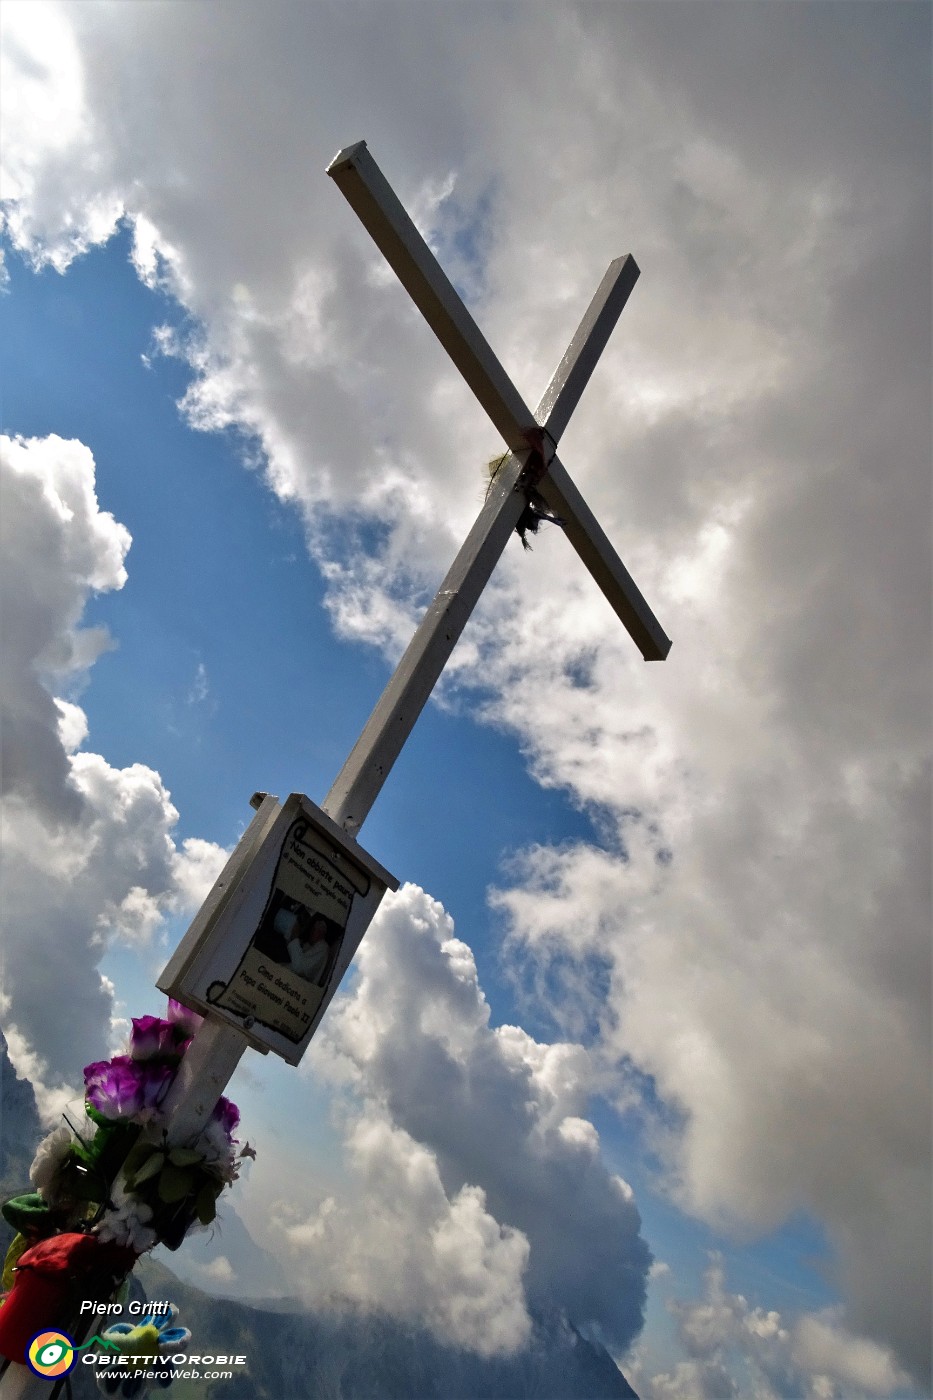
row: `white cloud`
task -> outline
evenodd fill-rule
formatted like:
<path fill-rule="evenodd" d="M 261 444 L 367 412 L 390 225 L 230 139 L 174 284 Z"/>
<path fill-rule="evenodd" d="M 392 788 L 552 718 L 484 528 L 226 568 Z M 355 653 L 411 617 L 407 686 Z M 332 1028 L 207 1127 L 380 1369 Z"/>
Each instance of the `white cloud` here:
<path fill-rule="evenodd" d="M 531 1328 L 522 1285 L 529 1249 L 522 1232 L 500 1224 L 487 1210 L 483 1189 L 468 1185 L 449 1195 L 442 1184 L 435 1155 L 380 1115 L 371 1113 L 356 1120 L 346 1140 L 350 1184 L 358 1189 L 343 1202 L 328 1196 L 313 1214 L 295 1218 L 295 1211 L 281 1206 L 277 1229 L 292 1254 L 292 1266 L 309 1300 L 321 1306 L 349 1300 L 429 1329 L 446 1342 L 488 1355 L 516 1350 L 529 1339 Z"/>
<path fill-rule="evenodd" d="M 555 1005 L 544 971 L 553 965 L 565 994 L 556 1013 L 569 1029 L 599 1015 L 606 1054 L 651 1075 L 662 1100 L 683 1119 L 663 1144 L 680 1202 L 714 1224 L 771 1228 L 799 1208 L 821 1220 L 839 1251 L 839 1280 L 859 1328 L 902 1347 L 916 1368 L 924 1365 L 929 1299 L 929 915 L 926 889 L 928 782 L 921 744 L 908 727 L 879 730 L 868 748 L 848 727 L 862 718 L 819 700 L 794 706 L 791 686 L 752 687 L 736 671 L 727 689 L 705 676 L 702 656 L 686 657 L 697 685 L 645 695 L 646 683 L 607 647 L 590 663 L 591 684 L 576 685 L 572 666 L 589 662 L 583 642 L 561 646 L 556 633 L 537 663 L 529 654 L 535 618 L 527 609 L 519 625 L 498 620 L 511 683 L 491 709 L 525 737 L 535 771 L 599 806 L 609 844 L 532 850 L 517 865 L 513 885 L 496 896 L 518 946 L 530 954 L 530 982 Z M 679 763 L 673 736 L 704 732 L 705 742 Z M 595 981 L 584 976 L 587 957 L 608 973 Z M 860 688 L 868 711 L 883 701 Z M 826 691 L 838 661 L 827 658 Z M 892 598 L 889 628 L 901 603 Z"/>
<path fill-rule="evenodd" d="M 236 1280 L 236 1274 L 229 1260 L 222 1254 L 207 1263 L 195 1265 L 194 1268 L 208 1286 L 226 1285 Z"/>
<path fill-rule="evenodd" d="M 73 754 L 84 742 L 88 737 L 89 729 L 86 715 L 78 705 L 54 696 L 54 704 L 59 713 L 58 734 L 62 747 L 67 754 Z"/>
<path fill-rule="evenodd" d="M 94 137 L 79 46 L 58 4 L 15 0 L 4 8 L 0 38 L 2 118 L 6 134 L 0 171 L 6 226 L 17 245 L 29 251 L 37 265 L 49 264 L 60 270 L 88 247 L 107 238 L 121 211 L 119 201 L 108 191 L 89 192 L 74 178 L 78 168 L 85 174 L 94 169 Z M 49 186 L 70 190 L 67 200 L 55 199 Z M 54 228 L 51 239 L 44 235 Z"/>
<path fill-rule="evenodd" d="M 227 854 L 216 843 L 197 838 L 185 838 L 172 854 L 172 879 L 175 890 L 171 907 L 178 912 L 198 908 L 205 899 Z"/>
<path fill-rule="evenodd" d="M 42 440 L 2 439 L 3 498 L 2 527 L 4 610 L 3 733 L 2 791 L 24 793 L 51 817 L 59 803 L 71 817 L 79 810 L 76 794 L 65 790 L 69 764 L 59 732 L 59 721 L 66 723 L 65 742 L 71 746 L 81 727 L 75 712 L 58 707 L 48 687 L 78 676 L 111 642 L 104 629 L 78 626 L 89 592 L 121 588 L 126 577 L 123 561 L 131 540 L 126 529 L 99 508 L 94 491 L 93 461 L 87 447 L 52 436 Z"/>
<path fill-rule="evenodd" d="M 330 1197 L 294 1221 L 286 1211 L 281 1220 L 307 1291 L 316 1298 L 339 1292 L 405 1317 L 423 1313 L 440 1336 L 484 1352 L 514 1349 L 529 1338 L 529 1309 L 562 1314 L 579 1327 L 590 1326 L 620 1353 L 640 1329 L 650 1262 L 631 1188 L 603 1164 L 597 1131 L 584 1114 L 590 1087 L 588 1056 L 578 1044 L 539 1044 L 517 1026 L 492 1027 L 473 957 L 439 904 L 412 885 L 386 902 L 358 954 L 351 994 L 335 1003 L 310 1063 L 353 1090 L 346 1124 L 350 1171 L 347 1198 Z"/>
<path fill-rule="evenodd" d="M 10 238 L 26 254 L 61 265 L 124 212 L 135 228 L 139 274 L 173 287 L 202 328 L 182 352 L 196 372 L 185 410 L 204 428 L 233 423 L 249 435 L 275 492 L 304 509 L 339 630 L 397 651 L 481 496 L 480 465 L 497 443 L 321 170 L 337 147 L 362 135 L 470 291 L 479 320 L 528 397 L 544 384 L 605 264 L 631 245 L 645 272 L 565 441 L 565 459 L 676 642 L 665 667 L 642 667 L 555 531 L 509 556 L 454 664 L 458 677 L 490 687 L 486 718 L 515 732 L 537 777 L 599 814 L 604 845 L 528 853 L 502 903 L 534 976 L 559 952 L 567 1028 L 585 1025 L 581 1002 L 601 1017 L 603 1064 L 634 1063 L 683 1120 L 665 1144 L 682 1204 L 707 1219 L 767 1230 L 797 1208 L 816 1215 L 837 1247 L 848 1321 L 923 1375 L 929 1364 L 929 444 L 929 12 L 922 7 L 537 6 L 372 8 L 242 7 L 226 27 L 212 5 L 49 8 L 6 3 L 4 152 Z M 59 802 L 66 763 L 39 692 L 32 787 Z M 515 73 L 548 73 L 547 103 Z M 571 959 L 582 951 L 609 976 L 590 978 Z"/>
<path fill-rule="evenodd" d="M 116 770 L 100 755 L 80 748 L 87 736 L 86 716 L 75 702 L 57 697 L 52 689 L 79 681 L 109 639 L 101 629 L 81 629 L 82 612 L 91 593 L 122 587 L 130 535 L 96 502 L 93 457 L 84 445 L 52 436 L 43 440 L 0 438 L 2 498 L 3 683 L 3 842 L 0 854 L 5 926 L 3 977 L 8 1039 L 14 1064 L 34 1082 L 43 1112 L 54 1117 L 80 1086 L 81 1066 L 107 1053 L 115 987 L 97 969 L 110 938 L 146 942 L 166 913 L 191 908 L 203 897 L 224 856 L 214 844 L 192 839 L 177 847 L 171 835 L 178 815 L 157 772 L 139 764 Z M 65 1019 L 48 1013 L 67 986 L 69 1014 Z"/>
<path fill-rule="evenodd" d="M 870 1395 L 887 1395 L 909 1383 L 909 1379 L 898 1368 L 890 1352 L 867 1339 L 854 1336 L 838 1323 L 838 1318 L 831 1313 L 824 1315 L 812 1315 L 801 1318 L 794 1333 L 794 1356 L 797 1363 L 818 1375 L 825 1375 L 839 1384 L 844 1394 L 857 1390 Z"/>
<path fill-rule="evenodd" d="M 200 704 L 206 701 L 210 692 L 209 682 L 206 668 L 203 662 L 199 662 L 195 674 L 194 680 L 187 696 L 188 704 Z"/>
<path fill-rule="evenodd" d="M 756 1400 L 784 1400 L 791 1395 L 806 1400 L 851 1400 L 855 1397 L 887 1396 L 909 1384 L 909 1377 L 898 1368 L 890 1351 L 864 1338 L 854 1336 L 839 1324 L 838 1313 L 803 1314 L 791 1324 L 774 1311 L 751 1306 L 743 1295 L 728 1292 L 721 1257 L 713 1256 L 704 1276 L 702 1298 L 691 1302 L 675 1300 L 667 1305 L 676 1318 L 680 1339 L 688 1356 L 669 1371 L 650 1377 L 633 1368 L 631 1374 L 645 1400 L 723 1400 L 730 1396 L 752 1397 Z"/>

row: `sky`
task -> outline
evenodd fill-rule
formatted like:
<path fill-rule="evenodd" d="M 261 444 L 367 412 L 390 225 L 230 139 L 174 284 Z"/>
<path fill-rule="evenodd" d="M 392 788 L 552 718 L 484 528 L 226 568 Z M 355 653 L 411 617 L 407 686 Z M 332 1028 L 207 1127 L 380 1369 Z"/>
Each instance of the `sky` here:
<path fill-rule="evenodd" d="M 535 1310 L 555 1309 L 608 1347 L 643 1398 L 922 1396 L 930 1387 L 930 6 L 910 3 L 433 3 L 4 3 L 2 23 L 2 438 L 4 1032 L 50 1123 L 80 1089 L 82 1065 L 118 1048 L 131 1016 L 159 1010 L 154 980 L 249 818 L 254 789 L 322 799 L 483 499 L 485 462 L 501 450 L 495 432 L 324 170 L 338 149 L 364 138 L 527 401 L 537 402 L 610 260 L 631 251 L 643 273 L 561 444 L 561 457 L 674 642 L 667 661 L 646 665 L 556 526 L 511 545 L 361 835 L 364 846 L 399 879 L 299 1069 L 248 1053 L 231 1088 L 257 1152 L 234 1209 L 313 1307 L 340 1295 L 488 1355 L 522 1348 Z M 249 1295 L 248 1269 L 216 1252 L 201 1279 Z"/>

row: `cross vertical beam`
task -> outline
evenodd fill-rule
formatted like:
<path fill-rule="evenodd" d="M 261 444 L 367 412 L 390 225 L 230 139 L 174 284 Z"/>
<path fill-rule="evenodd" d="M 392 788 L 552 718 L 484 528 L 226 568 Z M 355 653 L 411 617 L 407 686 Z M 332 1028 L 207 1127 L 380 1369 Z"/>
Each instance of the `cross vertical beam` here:
<path fill-rule="evenodd" d="M 535 419 L 509 379 L 466 307 L 412 222 L 363 141 L 341 151 L 326 169 L 348 200 L 503 437 L 509 449 L 515 451 L 527 446 L 527 432 L 535 427 Z"/>
<path fill-rule="evenodd" d="M 498 472 L 479 515 L 398 664 L 355 745 L 322 804 L 323 809 L 350 834 L 355 836 L 368 814 L 444 668 L 525 507 L 524 493 L 517 487 L 524 467 L 531 454 L 528 449 L 518 455 L 510 454 Z"/>

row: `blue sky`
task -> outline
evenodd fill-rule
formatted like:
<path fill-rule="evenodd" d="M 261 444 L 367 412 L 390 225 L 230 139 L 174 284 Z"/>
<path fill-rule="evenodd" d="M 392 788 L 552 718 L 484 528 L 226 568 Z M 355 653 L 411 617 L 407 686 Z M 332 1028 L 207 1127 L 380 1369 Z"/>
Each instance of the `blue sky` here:
<path fill-rule="evenodd" d="M 366 649 L 335 640 L 322 607 L 322 581 L 306 551 L 300 519 L 271 496 L 258 472 L 244 470 L 236 434 L 192 434 L 176 408 L 191 373 L 152 349 L 153 325 L 184 320 L 180 307 L 141 285 L 132 268 L 126 231 L 73 265 L 64 277 L 48 268 L 35 275 L 14 256 L 4 314 L 4 410 L 8 432 L 93 438 L 100 500 L 133 534 L 132 568 L 125 588 L 92 599 L 86 621 L 109 627 L 118 645 L 103 656 L 82 699 L 92 732 L 105 732 L 113 763 L 148 762 L 164 774 L 180 808 L 179 833 L 227 843 L 248 812 L 243 799 L 259 786 L 284 794 L 291 784 L 323 797 L 388 677 L 388 667 Z M 432 706 L 404 751 L 391 791 L 368 825 L 392 866 L 419 862 L 411 878 L 425 885 L 442 880 L 463 899 L 478 887 L 469 863 L 485 870 L 512 846 L 587 834 L 592 826 L 559 796 L 532 783 L 515 747 L 487 727 L 458 723 L 456 743 L 450 740 L 451 717 Z M 456 794 L 459 841 L 447 842 L 435 823 L 451 792 Z M 141 691 L 151 699 L 145 708 L 132 703 Z M 450 779 L 437 788 L 441 762 Z"/>
<path fill-rule="evenodd" d="M 645 667 L 556 530 L 509 549 L 443 692 L 426 710 L 364 828 L 362 843 L 411 889 L 373 932 L 322 1037 L 299 1071 L 250 1056 L 234 1090 L 260 1158 L 237 1189 L 237 1212 L 293 1266 L 312 1306 L 327 1300 L 321 1240 L 358 1265 L 357 1300 L 404 1317 L 407 1306 L 462 1345 L 516 1346 L 527 1306 L 546 1298 L 599 1327 L 645 1400 L 715 1395 L 729 1373 L 743 1394 L 912 1394 L 925 1336 L 923 1236 L 929 1177 L 925 1057 L 906 1073 L 903 1047 L 928 1039 L 928 913 L 921 887 L 928 805 L 924 593 L 928 328 L 915 311 L 928 248 L 929 83 L 915 61 L 930 25 L 923 7 L 822 7 L 704 9 L 725 53 L 698 30 L 695 7 L 484 10 L 475 29 L 460 11 L 393 10 L 408 47 L 380 69 L 386 10 L 338 16 L 283 6 L 266 30 L 248 5 L 237 28 L 177 7 L 51 6 L 43 32 L 13 2 L 2 42 L 23 123 L 7 115 L 1 432 L 11 439 L 76 441 L 91 452 L 97 506 L 78 493 L 91 459 L 51 443 L 4 459 L 12 482 L 46 483 L 17 517 L 11 596 L 49 645 L 15 642 L 5 703 L 18 752 L 7 817 L 6 899 L 26 940 L 36 830 L 54 833 L 54 805 L 77 784 L 83 802 L 36 912 L 75 943 L 74 1044 L 120 1037 L 123 1019 L 155 1009 L 154 978 L 260 788 L 322 799 L 483 495 L 482 466 L 497 444 L 322 171 L 337 147 L 365 135 L 530 400 L 546 382 L 610 257 L 632 248 L 644 272 L 561 451 L 675 641 L 669 663 Z M 50 1112 L 76 1082 L 65 1032 L 46 1023 L 16 943 L 8 960 L 5 1029 Z M 554 1202 L 568 1171 L 592 1220 L 610 1219 L 619 1245 L 586 1319 L 575 1259 L 603 1242 L 530 1214 L 521 1194 Z M 467 1284 L 421 1244 L 436 1228 L 485 1242 L 473 1332 L 455 1306 Z M 516 54 L 566 58 L 548 117 L 502 82 Z M 637 1222 L 613 1175 L 630 1183 L 654 1266 L 640 1340 L 613 1268 L 640 1259 Z M 39 686 L 84 711 L 88 731 L 76 754 L 24 720 Z M 509 1102 L 520 1107 L 511 1197 L 491 1127 Z M 459 1115 L 483 1147 L 467 1150 L 438 1076 L 453 1063 L 471 1087 Z M 772 86 L 766 52 L 797 66 L 794 102 Z M 108 513 L 133 536 L 119 584 Z M 411 1299 L 399 1297 L 388 1262 L 405 1243 Z M 870 586 L 852 611 L 851 557 Z M 310 96 L 293 63 L 300 51 L 312 66 Z M 555 166 L 549 208 L 530 211 Z M 51 524 L 49 489 L 72 502 Z"/>

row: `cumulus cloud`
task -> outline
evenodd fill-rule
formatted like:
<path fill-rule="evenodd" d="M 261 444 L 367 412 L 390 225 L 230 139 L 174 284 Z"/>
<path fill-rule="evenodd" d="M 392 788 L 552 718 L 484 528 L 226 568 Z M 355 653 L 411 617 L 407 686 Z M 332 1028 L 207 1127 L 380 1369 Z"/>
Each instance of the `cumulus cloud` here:
<path fill-rule="evenodd" d="M 441 905 L 409 884 L 387 902 L 359 952 L 352 994 L 335 1004 L 321 1037 L 331 1075 L 353 1093 L 346 1128 L 352 1192 L 346 1199 L 330 1196 L 297 1220 L 287 1208 L 279 1220 L 307 1289 L 317 1298 L 341 1294 L 405 1317 L 426 1317 L 438 1335 L 486 1353 L 516 1349 L 530 1337 L 530 1312 L 560 1313 L 578 1327 L 589 1327 L 620 1354 L 641 1328 L 650 1258 L 630 1186 L 605 1166 L 596 1129 L 585 1115 L 590 1086 L 588 1054 L 577 1044 L 539 1044 L 517 1026 L 493 1027 L 471 950 L 459 939 Z"/>
<path fill-rule="evenodd" d="M 530 1248 L 522 1232 L 500 1224 L 486 1208 L 486 1195 L 479 1186 L 466 1186 L 450 1196 L 445 1192 L 435 1155 L 385 1118 L 372 1113 L 354 1123 L 346 1142 L 351 1187 L 358 1188 L 341 1200 L 329 1195 L 312 1214 L 302 1216 L 292 1207 L 280 1204 L 276 1225 L 292 1255 L 308 1300 L 332 1306 L 347 1300 L 427 1328 L 446 1341 L 488 1356 L 518 1349 L 529 1339 L 531 1328 L 522 1282 Z"/>
<path fill-rule="evenodd" d="M 59 266 L 127 218 L 141 277 L 173 289 L 199 326 L 187 341 L 163 332 L 153 349 L 185 356 L 195 374 L 183 408 L 195 426 L 239 428 L 275 492 L 303 509 L 338 629 L 396 653 L 481 496 L 477 469 L 496 439 L 320 170 L 339 146 L 363 135 L 465 289 L 492 343 L 529 399 L 544 385 L 607 262 L 631 246 L 645 273 L 565 439 L 567 462 L 676 643 L 665 667 L 642 667 L 556 531 L 541 534 L 531 555 L 512 550 L 454 662 L 459 682 L 486 688 L 485 718 L 515 733 L 539 782 L 563 788 L 600 823 L 602 843 L 528 852 L 498 897 L 534 992 L 559 972 L 566 1032 L 599 1021 L 593 1064 L 650 1075 L 670 1114 L 662 1147 L 681 1203 L 708 1220 L 767 1230 L 798 1208 L 817 1216 L 836 1246 L 848 1322 L 922 1375 L 929 1371 L 929 888 L 929 11 L 926 7 L 538 6 L 369 9 L 241 5 L 235 24 L 218 24 L 214 6 L 45 7 L 4 6 L 7 232 L 21 253 Z M 443 1135 L 432 1148 L 448 1201 L 473 1181 Z M 57 793 L 65 761 L 42 729 L 34 792 Z M 397 1104 L 391 1121 L 423 1142 L 415 1105 Z M 484 1183 L 491 1217 L 524 1230 Z M 529 1288 L 541 1255 L 530 1234 Z M 548 94 L 520 77 L 547 72 Z"/>
<path fill-rule="evenodd" d="M 858 751 L 826 714 L 809 717 L 825 734 L 822 754 L 798 742 L 795 725 L 784 723 L 731 752 L 724 732 L 722 757 L 708 747 L 701 770 L 685 774 L 678 792 L 676 766 L 658 738 L 665 703 L 619 712 L 599 686 L 577 687 L 568 675 L 536 692 L 534 669 L 510 702 L 542 720 L 531 747 L 536 759 L 598 803 L 608 845 L 529 850 L 517 864 L 512 885 L 494 896 L 519 949 L 527 951 L 528 987 L 546 998 L 553 969 L 564 993 L 557 1013 L 568 1025 L 599 1017 L 602 1050 L 611 1064 L 651 1075 L 662 1102 L 677 1115 L 653 1126 L 681 1204 L 713 1223 L 771 1229 L 794 1210 L 807 1209 L 823 1223 L 839 1252 L 839 1280 L 859 1325 L 900 1347 L 918 1369 L 925 1365 L 929 1302 L 929 921 L 926 889 L 928 787 L 922 756 L 899 763 L 880 737 L 873 754 Z M 534 697 L 544 692 L 577 721 L 575 743 L 550 743 L 549 720 Z M 719 701 L 720 717 L 744 737 L 754 707 L 736 693 Z M 595 980 L 582 974 L 594 962 L 604 974 Z M 748 772 L 739 771 L 738 753 L 749 758 Z"/>
<path fill-rule="evenodd" d="M 833 1309 L 787 1321 L 776 1311 L 751 1306 L 743 1295 L 728 1292 L 722 1258 L 714 1254 L 704 1275 L 702 1298 L 691 1301 L 674 1300 L 668 1305 L 677 1322 L 679 1336 L 688 1358 L 669 1371 L 650 1377 L 632 1373 L 645 1400 L 725 1400 L 731 1396 L 753 1397 L 757 1400 L 785 1400 L 792 1396 L 807 1400 L 848 1400 L 858 1397 L 888 1396 L 909 1384 L 909 1377 L 900 1370 L 889 1350 L 847 1331 Z"/>
<path fill-rule="evenodd" d="M 14 1063 L 33 1080 L 43 1109 L 53 1117 L 79 1084 L 82 1065 L 107 1053 L 115 989 L 97 968 L 110 938 L 145 943 L 167 914 L 197 906 L 216 874 L 224 854 L 215 844 L 193 839 L 177 844 L 171 833 L 179 817 L 157 772 L 140 764 L 115 770 L 101 755 L 83 750 L 88 721 L 78 704 L 55 694 L 80 682 L 110 639 L 103 629 L 80 626 L 85 605 L 92 594 L 124 586 L 129 533 L 96 502 L 93 456 L 85 445 L 53 436 L 43 439 L 0 438 L 3 623 L 2 731 L 3 735 L 2 849 L 0 853 L 5 929 L 3 972 L 7 1034 Z M 48 1009 L 68 985 L 69 1017 L 51 1017 Z"/>
<path fill-rule="evenodd" d="M 208 1263 L 195 1266 L 197 1271 L 208 1286 L 224 1286 L 233 1282 L 236 1278 L 235 1270 L 225 1255 L 219 1255 Z"/>
<path fill-rule="evenodd" d="M 62 801 L 72 818 L 80 808 L 76 793 L 66 789 L 68 750 L 83 739 L 80 711 L 54 699 L 47 682 L 61 682 L 85 670 L 111 642 L 104 628 L 81 628 L 78 623 L 89 593 L 121 588 L 126 578 L 123 560 L 131 542 L 127 530 L 99 507 L 94 492 L 93 460 L 87 447 L 55 438 L 27 441 L 3 438 L 3 595 L 9 602 L 4 615 L 5 663 L 0 697 L 3 706 L 2 793 L 19 792 L 53 820 Z"/>
<path fill-rule="evenodd" d="M 5 224 L 18 247 L 31 251 L 36 265 L 49 264 L 62 271 L 73 257 L 107 236 L 120 209 L 112 200 L 72 189 L 72 199 L 55 210 L 49 187 L 56 180 L 63 190 L 77 152 L 85 165 L 93 160 L 93 132 L 86 101 L 85 80 L 78 44 L 56 5 L 41 1 L 34 5 L 16 5 L 3 16 L 0 27 L 4 121 L 11 117 L 13 139 L 3 152 L 2 177 Z M 54 238 L 39 245 L 36 234 L 51 223 L 57 228 Z"/>
<path fill-rule="evenodd" d="M 899 1348 L 922 1373 L 928 1361 L 930 1198 L 929 768 L 919 718 L 920 670 L 884 661 L 888 638 L 916 603 L 907 582 L 899 593 L 879 559 L 871 604 L 847 635 L 827 627 L 803 671 L 792 657 L 814 620 L 814 593 L 806 589 L 794 609 L 784 588 L 786 647 L 757 657 L 756 634 L 776 580 L 757 566 L 761 537 L 743 541 L 740 531 L 729 550 L 748 616 L 706 614 L 693 637 L 686 630 L 666 677 L 655 687 L 612 644 L 599 647 L 576 609 L 577 635 L 565 640 L 549 607 L 526 609 L 520 621 L 499 614 L 494 645 L 483 653 L 485 675 L 504 682 L 489 714 L 518 732 L 542 782 L 565 786 L 599 816 L 606 844 L 530 850 L 515 865 L 512 883 L 495 896 L 518 947 L 528 952 L 529 985 L 546 993 L 548 968 L 559 968 L 566 1025 L 598 1015 L 606 1054 L 652 1076 L 663 1101 L 680 1115 L 682 1126 L 663 1143 L 680 1202 L 712 1222 L 770 1228 L 801 1207 L 822 1220 L 839 1252 L 839 1279 L 858 1325 Z M 883 527 L 895 576 L 901 536 Z M 579 975 L 590 960 L 608 972 L 596 983 Z M 836 559 L 841 584 L 848 544 L 840 537 Z M 550 645 L 535 657 L 530 638 L 544 634 Z M 580 996 L 595 985 L 596 999 L 579 1007 Z"/>
<path fill-rule="evenodd" d="M 873 1396 L 890 1394 L 895 1390 L 909 1385 L 909 1378 L 898 1367 L 890 1351 L 865 1338 L 855 1336 L 839 1323 L 838 1310 L 827 1310 L 824 1314 L 807 1315 L 799 1319 L 793 1333 L 793 1352 L 795 1363 L 819 1377 L 828 1377 L 842 1396 L 860 1392 Z"/>

